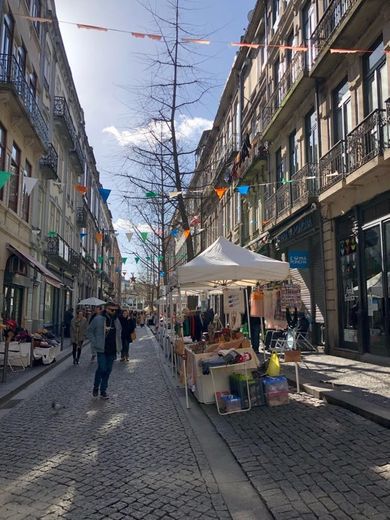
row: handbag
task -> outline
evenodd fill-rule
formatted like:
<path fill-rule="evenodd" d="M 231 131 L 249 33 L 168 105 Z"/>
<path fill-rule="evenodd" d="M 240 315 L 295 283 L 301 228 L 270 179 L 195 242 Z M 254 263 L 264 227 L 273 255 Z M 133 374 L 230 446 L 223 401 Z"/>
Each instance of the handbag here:
<path fill-rule="evenodd" d="M 136 339 L 136 332 L 134 332 L 136 331 L 132 332 L 130 336 L 133 343 Z"/>

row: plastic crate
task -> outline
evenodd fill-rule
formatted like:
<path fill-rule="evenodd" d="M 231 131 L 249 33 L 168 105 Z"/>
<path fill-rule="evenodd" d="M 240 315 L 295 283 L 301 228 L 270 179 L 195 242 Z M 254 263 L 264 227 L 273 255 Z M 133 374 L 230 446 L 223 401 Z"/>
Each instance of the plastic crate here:
<path fill-rule="evenodd" d="M 286 377 L 282 376 L 274 377 L 265 376 L 263 379 L 264 390 L 266 395 L 271 392 L 287 392 L 288 394 L 288 383 Z"/>
<path fill-rule="evenodd" d="M 272 407 L 284 405 L 289 403 L 289 396 L 288 391 L 281 391 L 279 392 L 270 392 L 266 394 L 268 406 Z"/>
<path fill-rule="evenodd" d="M 249 380 L 248 384 L 249 388 L 249 392 L 251 400 L 251 406 L 262 406 L 266 404 L 265 396 L 261 379 L 255 379 L 253 380 Z M 244 408 L 249 408 L 247 383 L 244 379 L 240 380 L 233 375 L 229 379 L 231 393 L 239 396 L 241 400 L 242 406 Z"/>

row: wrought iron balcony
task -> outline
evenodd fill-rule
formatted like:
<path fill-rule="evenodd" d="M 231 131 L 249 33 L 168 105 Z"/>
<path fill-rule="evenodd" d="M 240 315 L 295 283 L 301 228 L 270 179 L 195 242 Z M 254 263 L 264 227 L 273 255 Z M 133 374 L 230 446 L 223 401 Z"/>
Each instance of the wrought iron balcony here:
<path fill-rule="evenodd" d="M 318 164 L 314 163 L 308 163 L 291 177 L 292 182 L 291 185 L 291 198 L 292 206 L 308 201 L 309 197 L 313 197 L 317 195 L 318 187 Z"/>
<path fill-rule="evenodd" d="M 278 188 L 276 192 L 276 217 L 280 217 L 289 212 L 291 208 L 291 189 L 290 191 L 291 183 L 286 183 Z"/>
<path fill-rule="evenodd" d="M 345 176 L 346 170 L 345 140 L 340 140 L 319 160 L 320 180 L 320 191 L 323 191 L 336 183 Z"/>
<path fill-rule="evenodd" d="M 63 121 L 70 137 L 72 141 L 75 134 L 75 129 L 66 100 L 64 97 L 56 96 L 54 99 L 54 117 L 58 119 Z"/>
<path fill-rule="evenodd" d="M 346 140 L 348 173 L 354 171 L 375 157 L 383 153 L 384 143 L 385 110 L 377 109 L 367 116 L 353 131 L 349 133 Z"/>
<path fill-rule="evenodd" d="M 78 271 L 80 267 L 81 259 L 81 254 L 76 252 L 76 251 L 71 248 L 70 251 L 69 256 L 69 260 L 70 268 L 75 271 Z"/>
<path fill-rule="evenodd" d="M 264 200 L 264 224 L 266 227 L 268 223 L 275 218 L 277 213 L 276 206 L 276 193 L 272 190 L 270 190 L 265 193 Z"/>
<path fill-rule="evenodd" d="M 279 108 L 283 106 L 283 102 L 294 85 L 299 81 L 306 71 L 306 65 L 305 52 L 297 52 L 279 82 L 274 91 L 268 100 L 267 105 L 262 111 L 261 126 L 264 130 L 269 124 Z"/>
<path fill-rule="evenodd" d="M 51 260 L 55 262 L 61 266 L 66 268 L 70 270 L 77 270 L 79 267 L 81 256 L 72 249 L 62 237 L 57 234 L 56 236 L 51 236 L 47 237 L 47 241 L 46 254 Z"/>
<path fill-rule="evenodd" d="M 80 173 L 84 173 L 84 156 L 80 145 L 77 137 L 75 135 L 74 137 L 74 147 L 70 152 L 71 155 L 71 159 L 74 159 L 74 166 L 78 169 Z"/>
<path fill-rule="evenodd" d="M 313 50 L 313 62 L 314 62 L 337 29 L 348 15 L 353 7 L 359 0 L 333 0 L 319 22 L 311 37 L 311 43 Z"/>
<path fill-rule="evenodd" d="M 15 57 L 8 54 L 0 54 L 0 84 L 12 88 L 17 95 L 18 99 L 22 105 L 28 116 L 29 122 L 45 148 L 48 146 L 48 127 L 40 111 L 33 92 L 29 86 L 22 70 L 17 62 Z"/>
<path fill-rule="evenodd" d="M 58 179 L 57 171 L 58 167 L 58 155 L 53 145 L 49 143 L 47 154 L 41 157 L 40 162 L 40 166 L 41 170 L 47 174 L 47 178 L 53 180 Z"/>
<path fill-rule="evenodd" d="M 76 224 L 80 227 L 86 227 L 87 225 L 87 212 L 85 208 L 83 207 L 77 207 L 76 210 Z"/>

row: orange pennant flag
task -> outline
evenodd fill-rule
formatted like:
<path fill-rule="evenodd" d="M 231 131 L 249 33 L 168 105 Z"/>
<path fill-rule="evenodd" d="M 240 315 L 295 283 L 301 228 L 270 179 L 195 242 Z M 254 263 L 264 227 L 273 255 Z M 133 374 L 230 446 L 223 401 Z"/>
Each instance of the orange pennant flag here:
<path fill-rule="evenodd" d="M 221 199 L 227 190 L 226 186 L 221 188 L 214 188 L 214 190 L 216 193 L 219 199 Z"/>
<path fill-rule="evenodd" d="M 190 234 L 190 230 L 188 229 L 187 229 L 183 231 L 184 237 L 187 239 L 188 238 Z"/>
<path fill-rule="evenodd" d="M 146 34 L 144 33 L 135 32 L 131 32 L 131 35 L 136 38 L 140 38 L 142 39 L 146 37 Z"/>
<path fill-rule="evenodd" d="M 95 238 L 96 236 L 96 241 L 98 242 L 102 242 L 103 238 L 103 233 L 99 232 L 97 234 L 96 232 Z"/>
<path fill-rule="evenodd" d="M 78 24 L 80 23 L 76 24 L 79 29 L 85 29 L 101 31 L 107 32 L 108 30 L 108 28 L 100 26 L 98 26 L 87 24 Z"/>
<path fill-rule="evenodd" d="M 146 34 L 146 35 L 149 39 L 157 41 L 161 41 L 162 40 L 162 36 L 157 34 Z"/>
<path fill-rule="evenodd" d="M 75 187 L 76 190 L 84 196 L 87 191 L 87 187 L 80 184 L 76 184 Z"/>

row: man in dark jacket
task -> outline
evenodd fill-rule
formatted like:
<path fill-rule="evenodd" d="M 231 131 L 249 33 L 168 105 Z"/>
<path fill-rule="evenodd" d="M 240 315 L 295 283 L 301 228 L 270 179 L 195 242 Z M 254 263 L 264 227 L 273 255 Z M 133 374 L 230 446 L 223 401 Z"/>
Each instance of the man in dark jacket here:
<path fill-rule="evenodd" d="M 117 353 L 121 351 L 121 325 L 118 316 L 118 305 L 111 302 L 106 304 L 106 309 L 101 315 L 97 315 L 89 325 L 87 332 L 87 336 L 91 343 L 91 347 L 97 354 L 97 358 L 98 366 L 95 374 L 93 392 L 93 396 L 98 397 L 100 387 L 100 396 L 104 399 L 108 399 L 107 391 L 108 381 L 114 360 L 116 359 Z"/>

